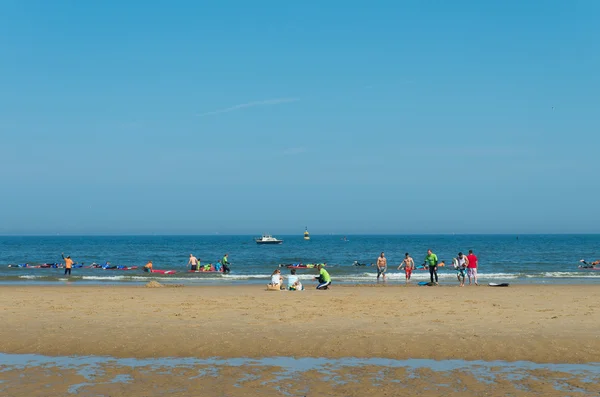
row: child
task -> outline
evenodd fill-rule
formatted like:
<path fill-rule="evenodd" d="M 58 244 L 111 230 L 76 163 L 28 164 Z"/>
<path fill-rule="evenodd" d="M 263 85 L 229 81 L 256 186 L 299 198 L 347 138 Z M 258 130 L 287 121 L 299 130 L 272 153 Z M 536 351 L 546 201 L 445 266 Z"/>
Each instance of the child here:
<path fill-rule="evenodd" d="M 298 276 L 296 276 L 296 271 L 295 269 L 291 269 L 291 274 L 288 278 L 288 288 L 289 290 L 298 291 L 303 290 L 303 287 L 299 280 Z"/>

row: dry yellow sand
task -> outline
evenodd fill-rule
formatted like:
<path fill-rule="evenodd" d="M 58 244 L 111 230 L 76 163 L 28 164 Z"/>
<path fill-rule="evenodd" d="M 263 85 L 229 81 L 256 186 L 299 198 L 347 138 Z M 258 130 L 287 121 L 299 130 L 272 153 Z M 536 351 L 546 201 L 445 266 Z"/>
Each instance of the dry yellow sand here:
<path fill-rule="evenodd" d="M 118 357 L 263 357 L 267 356 L 358 357 L 509 360 L 528 360 L 538 362 L 597 362 L 600 355 L 600 287 L 587 285 L 513 286 L 507 288 L 473 287 L 336 286 L 330 291 L 269 292 L 262 286 L 231 286 L 168 288 L 149 288 L 133 286 L 30 286 L 0 287 L 0 351 L 7 353 L 36 353 L 48 355 L 110 355 Z"/>

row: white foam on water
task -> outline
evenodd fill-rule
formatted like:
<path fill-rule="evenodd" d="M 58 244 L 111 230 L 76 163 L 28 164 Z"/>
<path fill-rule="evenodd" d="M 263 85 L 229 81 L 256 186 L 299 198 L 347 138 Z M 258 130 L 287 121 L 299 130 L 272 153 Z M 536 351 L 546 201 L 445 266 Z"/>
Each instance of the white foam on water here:
<path fill-rule="evenodd" d="M 126 276 L 82 276 L 81 278 L 85 280 L 124 280 L 129 278 Z"/>

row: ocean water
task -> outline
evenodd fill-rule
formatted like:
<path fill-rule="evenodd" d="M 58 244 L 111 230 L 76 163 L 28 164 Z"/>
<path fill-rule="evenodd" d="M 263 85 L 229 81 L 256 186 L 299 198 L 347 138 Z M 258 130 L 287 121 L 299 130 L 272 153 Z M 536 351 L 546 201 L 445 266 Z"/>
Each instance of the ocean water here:
<path fill-rule="evenodd" d="M 371 264 L 383 250 L 388 260 L 388 282 L 404 282 L 404 272 L 395 270 L 407 251 L 419 266 L 429 248 L 449 264 L 459 251 L 466 253 L 472 248 L 478 257 L 480 282 L 539 283 L 600 283 L 600 271 L 591 271 L 578 268 L 580 259 L 593 260 L 600 259 L 600 235 L 356 235 L 343 236 L 313 235 L 310 241 L 304 241 L 301 233 L 293 236 L 277 236 L 285 241 L 280 245 L 257 245 L 251 236 L 10 236 L 0 237 L 0 284 L 42 283 L 61 284 L 68 282 L 86 284 L 121 283 L 144 283 L 153 279 L 163 282 L 190 284 L 220 284 L 265 283 L 279 264 L 298 263 L 325 263 L 335 283 L 375 283 L 375 266 L 352 266 L 354 261 Z M 128 271 L 76 268 L 70 277 L 63 277 L 63 269 L 38 269 L 16 268 L 7 266 L 27 263 L 31 265 L 61 262 L 61 252 L 72 257 L 76 263 L 90 264 L 94 262 L 102 264 L 108 261 L 113 265 L 142 266 L 149 260 L 153 261 L 155 269 L 177 270 L 175 275 L 147 274 L 138 269 Z M 187 261 L 191 252 L 205 263 L 214 263 L 228 252 L 232 271 L 229 275 L 188 273 Z M 438 269 L 441 283 L 456 283 L 455 273 L 451 266 Z M 298 270 L 301 279 L 313 279 L 316 269 Z M 414 281 L 428 280 L 428 272 L 416 270 L 413 274 Z M 284 276 L 289 270 L 282 268 Z"/>

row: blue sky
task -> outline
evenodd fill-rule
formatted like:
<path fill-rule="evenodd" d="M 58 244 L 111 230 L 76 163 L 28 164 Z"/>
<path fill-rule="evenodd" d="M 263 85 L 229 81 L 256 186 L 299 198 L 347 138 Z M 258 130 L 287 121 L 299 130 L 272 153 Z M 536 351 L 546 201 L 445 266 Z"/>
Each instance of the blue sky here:
<path fill-rule="evenodd" d="M 313 233 L 599 233 L 600 119 L 600 2 L 594 1 L 240 1 L 7 1 L 0 2 L 0 193 L 0 234 L 242 233 L 296 233 L 308 226 Z"/>

